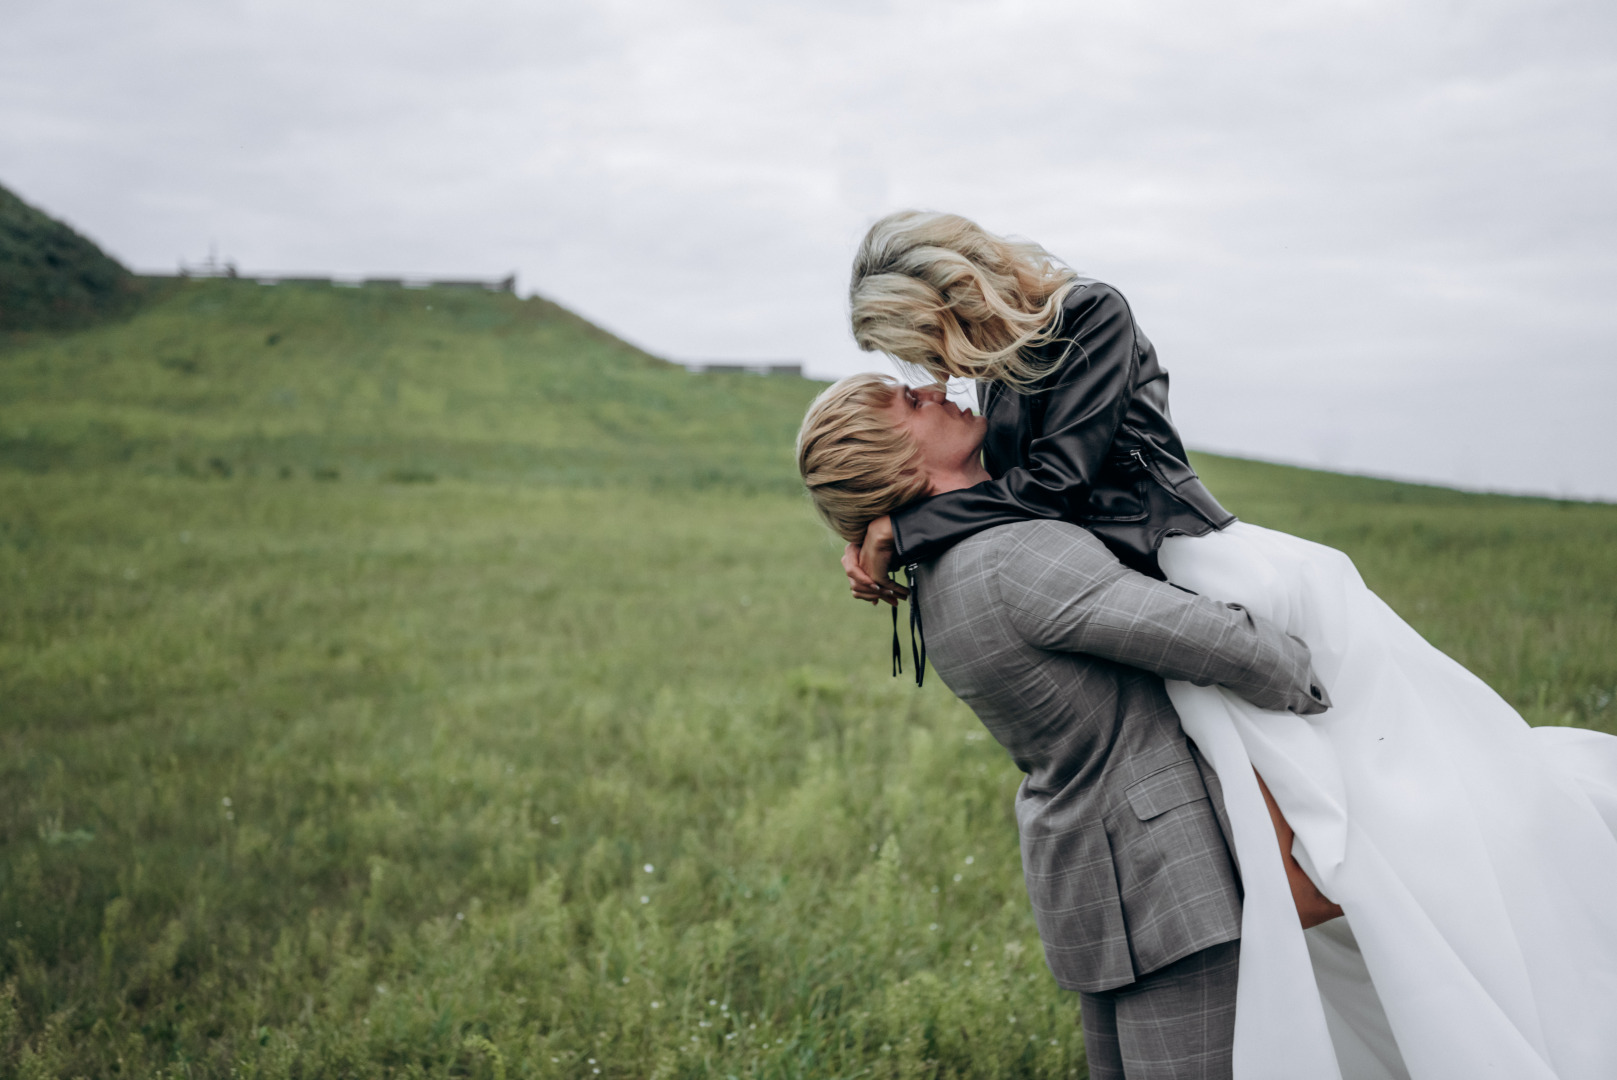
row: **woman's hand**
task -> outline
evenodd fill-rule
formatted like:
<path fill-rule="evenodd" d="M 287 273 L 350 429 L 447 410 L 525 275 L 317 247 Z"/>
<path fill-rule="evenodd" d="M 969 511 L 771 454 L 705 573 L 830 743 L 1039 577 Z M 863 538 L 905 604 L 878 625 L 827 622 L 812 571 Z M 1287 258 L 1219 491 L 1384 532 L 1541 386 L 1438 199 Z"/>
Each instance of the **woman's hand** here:
<path fill-rule="evenodd" d="M 868 527 L 862 544 L 851 543 L 846 546 L 841 562 L 855 598 L 874 604 L 884 600 L 894 606 L 908 595 L 908 589 L 891 579 L 889 570 L 894 548 L 894 535 L 890 517 L 884 516 L 872 522 Z"/>

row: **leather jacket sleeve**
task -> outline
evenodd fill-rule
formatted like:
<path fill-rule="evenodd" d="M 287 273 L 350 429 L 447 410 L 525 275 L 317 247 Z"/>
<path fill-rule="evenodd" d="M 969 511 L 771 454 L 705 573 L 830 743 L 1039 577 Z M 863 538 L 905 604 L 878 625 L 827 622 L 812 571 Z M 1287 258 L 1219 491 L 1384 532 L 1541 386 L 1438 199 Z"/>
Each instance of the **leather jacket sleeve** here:
<path fill-rule="evenodd" d="M 993 526 L 1029 519 L 1077 520 L 1088 501 L 1097 474 L 1129 406 L 1138 368 L 1135 325 L 1123 297 L 1109 286 L 1093 282 L 1068 299 L 1059 337 L 1047 347 L 1064 351 L 1063 360 L 1035 392 L 1044 401 L 1041 434 L 1027 447 L 1027 467 L 1011 467 L 996 479 L 922 500 L 892 512 L 896 564 L 929 561 L 966 537 Z M 1018 392 L 1004 387 L 998 393 Z"/>

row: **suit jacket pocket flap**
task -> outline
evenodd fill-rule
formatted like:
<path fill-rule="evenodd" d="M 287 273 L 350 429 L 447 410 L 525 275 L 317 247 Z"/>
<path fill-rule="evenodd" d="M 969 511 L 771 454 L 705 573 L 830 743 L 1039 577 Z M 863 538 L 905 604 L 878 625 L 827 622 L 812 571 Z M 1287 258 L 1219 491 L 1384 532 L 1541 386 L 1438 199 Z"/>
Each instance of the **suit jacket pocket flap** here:
<path fill-rule="evenodd" d="M 1135 978 L 1111 850 L 1104 827 L 1098 821 L 1036 832 L 1022 837 L 1023 861 L 1027 887 L 1048 962 L 1058 984 L 1067 989 L 1095 991 L 1131 983 Z"/>
<path fill-rule="evenodd" d="M 1126 789 L 1126 796 L 1137 817 L 1144 822 L 1178 807 L 1209 796 L 1193 760 L 1184 760 L 1159 770 L 1134 783 Z"/>

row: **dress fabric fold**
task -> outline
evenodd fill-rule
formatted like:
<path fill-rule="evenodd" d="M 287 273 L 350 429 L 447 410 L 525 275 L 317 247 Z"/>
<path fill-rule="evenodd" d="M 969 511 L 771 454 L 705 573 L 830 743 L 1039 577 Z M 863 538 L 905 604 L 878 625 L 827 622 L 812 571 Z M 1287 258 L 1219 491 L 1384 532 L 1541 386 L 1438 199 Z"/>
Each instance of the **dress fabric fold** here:
<path fill-rule="evenodd" d="M 1617 737 L 1579 729 L 1532 728 L 1481 680 L 1419 636 L 1366 587 L 1349 559 L 1334 549 L 1239 521 L 1216 534 L 1168 537 L 1158 555 L 1167 580 L 1215 599 L 1239 603 L 1307 642 L 1334 706 L 1316 718 L 1260 710 L 1223 689 L 1170 681 L 1167 688 L 1184 726 L 1221 778 L 1246 892 L 1234 1052 L 1235 1080 L 1449 1080 L 1453 1078 L 1608 1080 L 1617 1076 L 1617 773 Z M 1293 854 L 1323 893 L 1343 907 L 1345 917 L 1304 932 L 1298 923 L 1254 769 L 1260 772 L 1297 835 Z"/>

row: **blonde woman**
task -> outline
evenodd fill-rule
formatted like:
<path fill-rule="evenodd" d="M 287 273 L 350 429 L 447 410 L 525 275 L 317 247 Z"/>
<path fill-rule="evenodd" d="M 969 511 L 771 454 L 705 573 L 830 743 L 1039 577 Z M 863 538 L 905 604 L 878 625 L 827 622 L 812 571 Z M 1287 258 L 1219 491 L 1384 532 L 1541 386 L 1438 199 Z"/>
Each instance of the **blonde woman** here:
<path fill-rule="evenodd" d="M 1365 587 L 1349 560 L 1337 551 L 1232 519 L 1196 479 L 1167 413 L 1167 378 L 1116 289 L 1077 276 L 1035 245 L 1001 239 L 956 216 L 905 212 L 876 223 L 857 254 L 851 292 L 855 339 L 933 377 L 978 380 L 982 474 L 970 485 L 865 503 L 867 530 L 843 559 L 860 599 L 901 599 L 906 590 L 887 580 L 887 558 L 925 570 L 966 539 L 1004 525 L 1055 520 L 1083 527 L 1132 570 L 1243 608 L 1306 643 L 1335 707 L 1316 718 L 1264 710 L 1220 688 L 1170 680 L 1167 689 L 1184 730 L 1221 780 L 1245 892 L 1233 1074 L 1239 1078 L 1532 1076 L 1565 1080 L 1617 1076 L 1617 903 L 1617 739 L 1568 729 L 1532 729 L 1486 685 L 1423 640 Z M 1274 836 L 1254 767 L 1296 833 L 1292 853 L 1312 884 L 1346 916 L 1304 931 L 1292 914 L 1282 864 L 1262 854 Z M 923 591 L 916 604 L 936 639 L 932 605 Z M 824 485 L 812 470 L 804 476 L 822 506 Z M 945 404 L 920 398 L 916 414 Z"/>
<path fill-rule="evenodd" d="M 1039 518 L 1080 522 L 1110 547 L 1125 564 L 1160 578 L 1156 552 L 1166 535 L 1204 535 L 1234 521 L 1199 480 L 1168 414 L 1168 378 L 1118 290 L 1078 276 L 1032 242 L 1004 240 L 955 215 L 907 211 L 887 216 L 870 229 L 855 259 L 850 292 L 853 333 L 862 350 L 886 352 L 904 369 L 939 381 L 974 380 L 986 422 L 984 451 L 990 482 L 907 506 L 875 521 L 862 544 L 851 543 L 843 563 L 860 599 L 901 596 L 903 589 L 887 582 L 888 566 L 926 561 L 957 541 L 992 525 Z"/>

